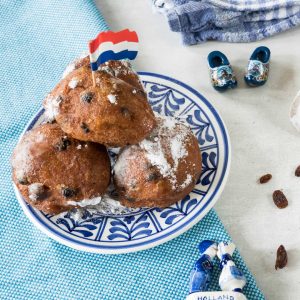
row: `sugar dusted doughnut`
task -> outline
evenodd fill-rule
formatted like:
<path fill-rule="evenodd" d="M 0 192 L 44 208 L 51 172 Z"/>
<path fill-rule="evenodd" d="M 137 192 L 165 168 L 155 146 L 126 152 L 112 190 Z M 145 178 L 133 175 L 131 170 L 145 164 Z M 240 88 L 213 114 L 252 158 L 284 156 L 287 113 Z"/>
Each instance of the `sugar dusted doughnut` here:
<path fill-rule="evenodd" d="M 138 144 L 127 146 L 121 151 L 114 167 L 114 181 L 121 200 L 121 204 L 131 207 L 166 207 L 185 197 L 192 190 L 200 175 L 201 169 L 201 155 L 197 139 L 186 125 L 172 118 L 166 117 L 157 117 L 157 126 L 148 138 L 145 139 Z"/>
<path fill-rule="evenodd" d="M 26 201 L 33 206 L 46 213 L 55 214 L 72 208 L 98 204 L 100 201 L 110 182 L 110 161 L 106 150 L 104 146 L 88 142 L 81 142 L 68 136 L 55 124 L 44 124 L 26 133 L 18 144 L 14 151 L 12 159 L 13 175 L 13 180 Z"/>
<path fill-rule="evenodd" d="M 129 63 L 121 61 L 110 61 L 102 65 L 99 71 L 95 72 L 95 77 L 96 87 L 93 86 L 92 73 L 90 67 L 88 58 L 83 58 L 70 65 L 65 72 L 64 77 L 47 97 L 44 101 L 45 112 L 50 120 L 55 119 L 62 129 L 65 132 L 74 138 L 85 141 L 90 141 L 116 147 L 137 143 L 149 135 L 155 125 L 155 117 L 147 100 L 147 96 L 137 75 L 131 68 Z"/>

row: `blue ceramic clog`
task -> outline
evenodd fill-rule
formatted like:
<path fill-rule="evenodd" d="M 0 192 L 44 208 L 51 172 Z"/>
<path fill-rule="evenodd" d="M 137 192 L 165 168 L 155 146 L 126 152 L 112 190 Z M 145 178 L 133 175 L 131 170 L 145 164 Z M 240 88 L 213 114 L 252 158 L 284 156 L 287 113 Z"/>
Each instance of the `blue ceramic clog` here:
<path fill-rule="evenodd" d="M 259 46 L 261 47 L 256 48 L 252 54 L 249 61 L 246 73 L 244 77 L 246 83 L 250 86 L 261 86 L 265 84 L 268 78 L 269 70 L 269 66 L 270 56 L 271 54 L 269 48 L 268 48 L 264 46 Z"/>
<path fill-rule="evenodd" d="M 227 58 L 222 52 L 218 51 L 212 51 L 208 56 L 208 62 L 210 71 L 211 81 L 214 88 L 219 91 L 224 91 L 228 89 L 229 88 L 235 88 L 237 85 L 237 81 L 232 68 Z"/>

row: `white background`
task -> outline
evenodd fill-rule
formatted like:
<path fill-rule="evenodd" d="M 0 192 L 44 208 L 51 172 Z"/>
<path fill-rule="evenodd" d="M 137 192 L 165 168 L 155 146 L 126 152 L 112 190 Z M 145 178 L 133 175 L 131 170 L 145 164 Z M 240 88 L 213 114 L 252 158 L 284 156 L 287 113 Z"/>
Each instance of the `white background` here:
<path fill-rule="evenodd" d="M 95 0 L 111 29 L 118 30 L 129 28 L 137 31 L 140 39 L 139 55 L 135 63 L 136 70 L 155 72 L 170 76 L 180 80 L 201 92 L 217 109 L 223 118 L 230 134 L 232 147 L 232 164 L 228 182 L 223 193 L 216 206 L 216 211 L 233 239 L 267 299 L 300 299 L 300 178 L 294 177 L 294 170 L 300 163 L 300 134 L 295 131 L 289 120 L 289 108 L 293 98 L 300 87 L 300 28 L 295 29 L 260 42 L 245 44 L 235 44 L 212 42 L 190 47 L 182 46 L 179 34 L 169 31 L 167 23 L 163 16 L 151 12 L 150 0 Z M 213 90 L 210 84 L 206 58 L 211 50 L 219 50 L 225 53 L 233 66 L 240 84 L 237 89 L 221 94 Z M 263 88 L 248 88 L 243 81 L 243 73 L 250 55 L 257 45 L 267 45 L 271 51 L 271 67 L 269 81 Z M 288 266 L 282 270 L 275 271 L 274 267 L 277 247 L 282 243 L 288 251 Z M 283 189 L 289 201 L 289 207 L 280 211 L 272 202 L 272 192 L 276 189 Z M 266 185 L 259 185 L 256 180 L 265 173 L 271 173 L 274 178 Z"/>

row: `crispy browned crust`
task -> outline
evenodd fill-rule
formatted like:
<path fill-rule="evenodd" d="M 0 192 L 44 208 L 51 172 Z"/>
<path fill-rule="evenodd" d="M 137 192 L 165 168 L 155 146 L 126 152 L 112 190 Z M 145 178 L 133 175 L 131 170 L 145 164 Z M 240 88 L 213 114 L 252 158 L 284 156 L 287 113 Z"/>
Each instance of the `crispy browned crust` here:
<path fill-rule="evenodd" d="M 61 126 L 62 130 L 74 138 L 85 141 L 90 141 L 116 147 L 137 143 L 150 134 L 155 125 L 155 117 L 149 104 L 145 93 L 137 75 L 128 67 L 126 63 L 117 61 L 111 61 L 104 65 L 102 70 L 95 72 L 96 87 L 93 86 L 92 74 L 86 57 L 83 63 L 79 64 L 79 68 L 74 70 L 63 79 L 59 83 L 43 102 L 46 107 L 48 101 L 55 101 L 59 96 L 61 100 L 56 118 L 57 123 Z M 88 92 L 92 93 L 93 97 L 89 103 L 82 100 L 83 95 Z M 75 88 L 70 88 L 69 84 L 72 79 L 76 79 L 78 83 Z M 113 95 L 116 99 L 116 103 L 110 103 L 108 95 Z"/>
<path fill-rule="evenodd" d="M 101 195 L 105 192 L 110 181 L 110 161 L 105 147 L 98 144 L 87 142 L 82 142 L 66 136 L 56 123 L 54 124 L 44 124 L 26 133 L 15 149 L 12 157 L 13 173 L 13 180 L 16 185 L 27 202 L 38 209 L 46 213 L 55 214 L 68 210 L 73 207 L 67 204 L 67 201 L 76 201 L 96 197 Z M 40 183 L 44 185 L 46 191 L 41 199 L 33 201 L 29 198 L 29 186 L 34 183 Z M 68 187 L 76 191 L 76 195 L 67 198 L 62 195 L 62 189 Z M 69 141 L 67 146 L 63 147 L 62 141 L 67 139 Z M 20 172 L 24 174 L 22 183 L 18 177 Z M 25 155 L 26 159 L 20 159 L 20 155 Z"/>

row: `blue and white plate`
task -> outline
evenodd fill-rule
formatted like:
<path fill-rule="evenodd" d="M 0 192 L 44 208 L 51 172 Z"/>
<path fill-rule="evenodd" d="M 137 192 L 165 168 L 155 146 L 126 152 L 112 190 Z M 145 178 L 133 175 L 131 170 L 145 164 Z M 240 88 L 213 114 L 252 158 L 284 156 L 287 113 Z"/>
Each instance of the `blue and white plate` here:
<path fill-rule="evenodd" d="M 217 201 L 224 187 L 229 172 L 230 162 L 230 147 L 229 138 L 224 123 L 214 108 L 201 94 L 185 84 L 174 79 L 155 73 L 139 72 L 144 84 L 153 110 L 163 115 L 178 117 L 185 120 L 193 131 L 198 140 L 202 153 L 202 174 L 193 191 L 181 201 L 165 209 L 154 208 L 150 209 L 140 209 L 120 215 L 108 214 L 87 214 L 79 221 L 67 213 L 56 216 L 46 215 L 27 204 L 17 189 L 15 189 L 18 200 L 29 219 L 42 231 L 55 240 L 63 244 L 76 249 L 90 252 L 114 254 L 132 252 L 142 250 L 156 246 L 172 239 L 183 233 L 202 219 Z M 43 116 L 43 108 L 26 127 L 24 133 L 40 123 Z"/>

